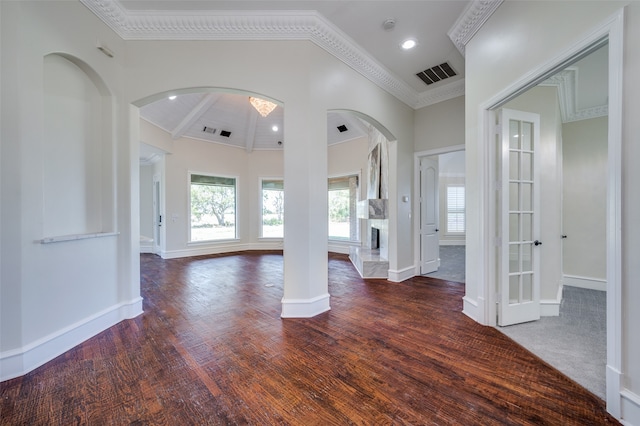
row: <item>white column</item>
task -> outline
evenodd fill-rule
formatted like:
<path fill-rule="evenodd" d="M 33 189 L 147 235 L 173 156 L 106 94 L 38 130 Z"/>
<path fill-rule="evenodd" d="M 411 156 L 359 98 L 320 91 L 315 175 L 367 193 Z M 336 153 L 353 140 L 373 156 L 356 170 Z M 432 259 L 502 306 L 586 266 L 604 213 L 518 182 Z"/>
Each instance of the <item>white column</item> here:
<path fill-rule="evenodd" d="M 301 318 L 314 316 L 330 309 L 328 289 L 328 269 L 327 253 L 328 249 L 327 176 L 327 156 L 326 111 L 305 98 L 300 100 L 290 101 L 284 107 L 284 186 L 285 198 L 284 245 L 284 295 L 282 301 L 282 318 Z"/>

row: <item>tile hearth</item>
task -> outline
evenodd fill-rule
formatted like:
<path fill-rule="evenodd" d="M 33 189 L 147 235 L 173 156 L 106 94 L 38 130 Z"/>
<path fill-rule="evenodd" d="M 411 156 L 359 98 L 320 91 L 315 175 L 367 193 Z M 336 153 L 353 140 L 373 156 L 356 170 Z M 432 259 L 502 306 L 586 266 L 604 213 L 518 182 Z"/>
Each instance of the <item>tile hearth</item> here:
<path fill-rule="evenodd" d="M 360 247 L 351 247 L 349 258 L 363 278 L 380 278 L 387 279 L 388 275 L 389 263 L 387 259 L 380 255 L 380 249 L 371 249 Z"/>

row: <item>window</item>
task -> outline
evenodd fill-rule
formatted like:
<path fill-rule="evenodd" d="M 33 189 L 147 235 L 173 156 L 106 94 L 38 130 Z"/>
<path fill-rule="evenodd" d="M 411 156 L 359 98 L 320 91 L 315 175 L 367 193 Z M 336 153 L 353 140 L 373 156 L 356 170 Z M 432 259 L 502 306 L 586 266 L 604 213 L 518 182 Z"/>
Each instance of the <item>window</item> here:
<path fill-rule="evenodd" d="M 328 214 L 329 220 L 328 228 L 329 232 L 329 239 L 333 239 L 355 241 L 359 241 L 359 232 L 358 221 L 356 213 L 357 199 L 358 178 L 357 174 L 349 176 L 330 178 L 328 184 L 328 206 L 329 210 Z"/>
<path fill-rule="evenodd" d="M 447 207 L 446 211 L 447 219 L 447 233 L 465 233 L 465 186 L 452 185 L 447 187 L 447 196 L 446 201 Z"/>
<path fill-rule="evenodd" d="M 232 239 L 236 238 L 236 179 L 232 178 L 204 175 L 190 174 L 190 216 L 191 220 L 190 237 L 190 242 Z"/>
<path fill-rule="evenodd" d="M 282 179 L 261 179 L 261 196 L 262 216 L 261 237 L 266 238 L 283 238 L 284 200 L 284 188 Z"/>

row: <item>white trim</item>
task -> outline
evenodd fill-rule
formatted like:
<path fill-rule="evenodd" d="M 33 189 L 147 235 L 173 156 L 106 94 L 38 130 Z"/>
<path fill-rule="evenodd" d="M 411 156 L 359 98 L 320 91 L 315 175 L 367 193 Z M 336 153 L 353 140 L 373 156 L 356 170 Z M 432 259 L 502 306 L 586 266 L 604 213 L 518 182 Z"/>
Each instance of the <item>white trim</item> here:
<path fill-rule="evenodd" d="M 502 3 L 504 0 L 473 0 L 468 5 L 448 32 L 448 36 L 464 57 L 466 45 Z"/>
<path fill-rule="evenodd" d="M 310 318 L 330 310 L 330 296 L 328 293 L 318 296 L 314 298 L 306 299 L 287 299 L 283 297 L 282 302 L 282 309 L 281 318 Z"/>
<path fill-rule="evenodd" d="M 563 289 L 562 283 L 559 283 L 557 294 L 555 299 L 548 299 L 540 300 L 540 316 L 559 316 L 560 305 L 562 301 Z"/>
<path fill-rule="evenodd" d="M 624 34 L 624 8 L 608 19 L 599 31 L 609 35 L 609 82 L 608 154 L 607 201 L 607 305 L 606 309 L 607 323 L 607 367 L 622 373 L 622 332 L 623 328 L 622 319 L 622 186 L 622 128 Z M 622 384 L 619 380 L 616 386 L 611 386 L 607 383 L 606 395 L 607 411 L 617 418 L 622 418 L 622 400 L 620 392 Z"/>
<path fill-rule="evenodd" d="M 587 289 L 603 291 L 607 291 L 607 284 L 606 280 L 579 276 L 568 275 L 564 275 L 562 281 L 563 281 L 563 285 Z"/>
<path fill-rule="evenodd" d="M 622 424 L 631 426 L 634 425 L 640 425 L 640 395 L 637 394 L 627 389 L 623 389 L 620 393 L 621 399 L 621 415 L 620 419 Z"/>
<path fill-rule="evenodd" d="M 69 235 L 59 236 L 46 237 L 38 241 L 42 244 L 46 244 L 62 242 L 74 241 L 86 239 L 91 239 L 107 237 L 118 236 L 120 235 L 120 232 L 100 232 L 96 233 L 76 234 Z"/>
<path fill-rule="evenodd" d="M 343 254 L 350 254 L 350 247 L 360 247 L 362 242 L 356 241 L 346 241 L 328 240 L 328 252 L 338 253 Z"/>
<path fill-rule="evenodd" d="M 478 319 L 479 318 L 478 313 L 479 308 L 478 303 L 474 300 L 465 295 L 463 298 L 463 308 L 462 313 L 475 321 L 480 322 Z"/>
<path fill-rule="evenodd" d="M 169 259 L 216 254 L 230 253 L 242 251 L 261 250 L 283 250 L 283 240 L 279 239 L 272 239 L 274 240 L 261 241 L 257 243 L 238 243 L 211 245 L 205 245 L 198 247 L 193 247 L 185 249 L 163 251 L 159 255 L 164 259 Z"/>
<path fill-rule="evenodd" d="M 440 246 L 458 246 L 458 245 L 462 246 L 466 246 L 466 240 L 464 239 L 460 240 L 456 239 L 442 239 L 438 242 Z"/>
<path fill-rule="evenodd" d="M 143 298 L 139 297 L 128 302 L 124 302 L 103 310 L 84 319 L 24 346 L 20 348 L 0 353 L 0 381 L 6 380 L 24 375 L 105 330 L 125 319 L 133 318 L 143 313 L 142 306 Z"/>
<path fill-rule="evenodd" d="M 401 282 L 416 276 L 416 268 L 415 264 L 400 270 L 394 270 L 388 269 L 388 276 L 387 280 L 393 282 Z"/>

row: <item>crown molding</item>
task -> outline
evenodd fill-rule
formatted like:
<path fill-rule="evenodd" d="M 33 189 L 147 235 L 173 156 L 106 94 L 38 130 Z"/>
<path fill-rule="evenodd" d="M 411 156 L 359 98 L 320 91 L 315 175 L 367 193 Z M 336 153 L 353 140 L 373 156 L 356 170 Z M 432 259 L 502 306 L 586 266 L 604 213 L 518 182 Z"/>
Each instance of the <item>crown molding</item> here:
<path fill-rule="evenodd" d="M 454 82 L 443 85 L 422 93 L 418 96 L 418 100 L 413 108 L 418 109 L 461 96 L 465 95 L 465 80 L 461 79 Z"/>
<path fill-rule="evenodd" d="M 160 11 L 144 12 L 127 10 L 116 0 L 79 0 L 92 12 L 124 40 L 308 40 L 319 46 L 386 91 L 411 107 L 416 108 L 418 96 L 412 88 L 375 60 L 347 35 L 315 11 L 170 11 Z"/>
<path fill-rule="evenodd" d="M 473 0 L 468 5 L 448 32 L 448 36 L 463 56 L 465 55 L 465 49 L 467 44 L 471 39 L 503 2 L 505 0 Z"/>
<path fill-rule="evenodd" d="M 577 86 L 577 80 L 578 68 L 574 67 L 569 67 L 542 82 L 539 86 L 556 87 L 557 89 L 562 122 L 565 123 L 607 116 L 608 114 L 608 104 L 582 109 L 577 109 L 577 97 L 578 93 Z"/>

